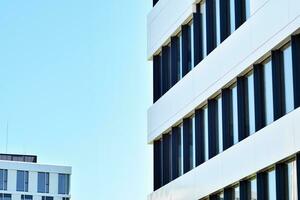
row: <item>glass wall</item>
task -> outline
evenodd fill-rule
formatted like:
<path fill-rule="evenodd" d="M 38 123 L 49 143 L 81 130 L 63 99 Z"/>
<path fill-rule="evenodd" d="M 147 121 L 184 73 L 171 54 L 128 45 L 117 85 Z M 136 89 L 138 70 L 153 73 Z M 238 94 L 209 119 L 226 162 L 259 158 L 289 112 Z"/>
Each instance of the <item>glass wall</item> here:
<path fill-rule="evenodd" d="M 284 88 L 285 92 L 284 93 L 285 104 L 285 108 L 286 114 L 294 109 L 294 93 L 293 78 L 293 74 L 292 55 L 292 51 L 291 46 L 292 45 L 288 44 L 282 49 L 283 55 L 283 62 L 284 80 Z"/>
<path fill-rule="evenodd" d="M 254 87 L 254 83 L 253 70 L 246 75 L 246 98 L 247 122 L 246 124 L 249 135 L 253 134 L 255 131 L 255 106 Z"/>
<path fill-rule="evenodd" d="M 265 116 L 265 121 L 266 125 L 267 125 L 273 122 L 274 118 L 273 101 L 273 92 L 272 67 L 271 60 L 269 57 L 264 63 L 263 61 L 264 85 L 264 98 Z"/>

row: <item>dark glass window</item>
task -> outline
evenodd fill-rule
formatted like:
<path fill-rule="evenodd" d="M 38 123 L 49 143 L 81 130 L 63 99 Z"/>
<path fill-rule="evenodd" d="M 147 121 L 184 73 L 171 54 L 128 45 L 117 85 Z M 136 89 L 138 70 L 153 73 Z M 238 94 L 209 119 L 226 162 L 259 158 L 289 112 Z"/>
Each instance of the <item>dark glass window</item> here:
<path fill-rule="evenodd" d="M 202 29 L 202 45 L 203 55 L 203 59 L 207 54 L 207 42 L 206 35 L 207 37 L 206 28 L 206 4 L 205 0 L 201 2 L 200 6 L 200 10 L 202 17 L 201 21 L 202 25 L 201 29 Z"/>
<path fill-rule="evenodd" d="M 28 181 L 29 177 L 28 175 L 28 171 L 17 171 L 17 191 L 21 191 L 28 192 Z"/>
<path fill-rule="evenodd" d="M 0 193 L 0 200 L 11 200 L 12 198 L 11 199 L 11 194 L 6 194 Z"/>
<path fill-rule="evenodd" d="M 70 182 L 70 175 L 68 174 L 59 174 L 58 181 L 59 181 L 58 184 L 58 193 L 61 194 L 69 194 Z"/>
<path fill-rule="evenodd" d="M 5 169 L 0 169 L 0 190 L 7 190 L 7 170 Z"/>
<path fill-rule="evenodd" d="M 192 33 L 193 29 L 192 31 L 193 27 L 192 22 L 190 22 L 187 30 L 188 32 L 187 42 L 188 58 L 188 70 L 189 72 L 192 68 L 193 64 L 193 55 L 192 57 L 193 51 L 193 35 L 192 37 L 193 31 Z"/>
<path fill-rule="evenodd" d="M 31 195 L 21 195 L 21 200 L 33 200 L 33 196 Z"/>
<path fill-rule="evenodd" d="M 41 193 L 49 193 L 49 173 L 42 172 L 38 172 L 38 192 Z"/>
<path fill-rule="evenodd" d="M 183 174 L 183 147 L 182 143 L 183 139 L 182 140 L 183 134 L 182 135 L 183 131 L 183 127 L 182 124 L 180 124 L 179 129 L 178 145 L 178 172 L 179 176 Z"/>

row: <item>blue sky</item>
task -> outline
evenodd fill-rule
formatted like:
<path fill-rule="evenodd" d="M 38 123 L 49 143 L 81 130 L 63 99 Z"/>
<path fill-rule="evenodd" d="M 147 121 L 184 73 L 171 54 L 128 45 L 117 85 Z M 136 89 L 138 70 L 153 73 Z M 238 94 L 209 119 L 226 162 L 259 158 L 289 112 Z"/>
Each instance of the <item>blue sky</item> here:
<path fill-rule="evenodd" d="M 147 128 L 146 112 L 151 103 L 151 63 L 146 61 L 146 15 L 151 7 L 151 1 L 131 0 L 124 1 L 116 0 L 45 0 L 41 1 L 31 0 L 22 1 L 16 0 L 5 0 L 0 3 L 0 151 L 5 153 L 6 127 L 7 120 L 9 124 L 9 134 L 8 153 L 18 153 L 37 154 L 39 162 L 52 164 L 69 165 L 73 166 L 72 189 L 73 200 L 104 199 L 142 200 L 151 191 L 152 183 L 151 177 L 152 169 L 152 147 L 146 144 Z"/>

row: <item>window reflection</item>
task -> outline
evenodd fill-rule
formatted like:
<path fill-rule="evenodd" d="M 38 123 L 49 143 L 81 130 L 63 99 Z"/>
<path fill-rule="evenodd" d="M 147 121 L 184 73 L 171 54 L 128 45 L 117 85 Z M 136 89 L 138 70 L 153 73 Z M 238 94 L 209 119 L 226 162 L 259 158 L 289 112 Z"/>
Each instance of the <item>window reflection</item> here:
<path fill-rule="evenodd" d="M 216 12 L 215 21 L 216 19 L 215 23 L 216 37 L 216 44 L 219 45 L 220 43 L 220 0 L 215 0 L 215 14 Z"/>
<path fill-rule="evenodd" d="M 208 143 L 209 145 L 208 138 L 208 110 L 206 105 L 203 109 L 204 119 L 204 145 L 205 157 L 205 161 L 209 159 L 209 152 Z"/>
<path fill-rule="evenodd" d="M 252 71 L 246 75 L 246 94 L 247 108 L 246 106 L 247 112 L 247 128 L 250 135 L 254 133 L 255 131 L 255 111 L 254 88 L 254 84 L 253 71 Z"/>
<path fill-rule="evenodd" d="M 257 183 L 256 178 L 252 178 L 250 181 L 250 200 L 257 200 Z"/>
<path fill-rule="evenodd" d="M 268 172 L 268 200 L 276 200 L 276 182 L 275 171 L 274 169 Z"/>
<path fill-rule="evenodd" d="M 222 116 L 222 99 L 220 94 L 217 98 L 217 107 L 218 113 L 217 111 L 218 127 L 217 129 L 218 133 L 218 150 L 220 154 L 223 150 L 223 133 Z"/>
<path fill-rule="evenodd" d="M 272 67 L 271 60 L 269 57 L 263 64 L 264 82 L 264 97 L 265 115 L 265 119 L 266 125 L 270 124 L 274 120 L 273 101 L 273 94 L 272 71 Z"/>
<path fill-rule="evenodd" d="M 287 163 L 288 179 L 288 195 L 287 200 L 293 200 L 298 199 L 297 192 L 297 175 L 296 166 L 296 162 L 295 160 Z"/>
<path fill-rule="evenodd" d="M 292 56 L 292 52 L 290 44 L 289 44 L 282 49 L 283 54 L 283 58 L 284 82 L 284 86 L 285 92 L 284 96 L 285 100 L 285 108 L 286 114 L 294 109 L 294 96 L 293 79 Z"/>
<path fill-rule="evenodd" d="M 202 45 L 203 53 L 203 59 L 207 54 L 207 47 L 206 32 L 206 5 L 205 0 L 201 3 L 200 8 L 202 16 L 202 44 L 203 46 Z"/>
<path fill-rule="evenodd" d="M 183 160 L 182 156 L 183 154 L 182 137 L 183 137 L 182 132 L 183 134 L 182 128 L 182 124 L 180 124 L 179 128 L 178 132 L 179 130 L 178 145 L 178 172 L 179 176 L 183 174 L 183 167 L 182 169 L 183 164 Z"/>
<path fill-rule="evenodd" d="M 230 30 L 232 34 L 235 30 L 235 0 L 230 0 Z"/>
<path fill-rule="evenodd" d="M 235 83 L 231 88 L 231 127 L 233 138 L 233 144 L 239 143 L 238 142 L 238 110 L 237 93 L 237 87 Z"/>

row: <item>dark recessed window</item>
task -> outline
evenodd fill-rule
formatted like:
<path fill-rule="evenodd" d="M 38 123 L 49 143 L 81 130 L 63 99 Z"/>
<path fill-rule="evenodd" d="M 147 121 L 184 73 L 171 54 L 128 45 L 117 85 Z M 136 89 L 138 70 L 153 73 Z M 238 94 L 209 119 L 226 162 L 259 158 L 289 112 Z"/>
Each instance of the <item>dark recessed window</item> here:
<path fill-rule="evenodd" d="M 43 195 L 42 200 L 53 200 L 53 197 L 45 196 L 44 197 Z"/>
<path fill-rule="evenodd" d="M 6 194 L 0 193 L 0 200 L 11 200 L 12 199 L 11 194 Z"/>
<path fill-rule="evenodd" d="M 202 28 L 201 26 L 202 34 L 201 32 L 202 38 L 202 43 L 203 59 L 207 54 L 207 43 L 206 34 L 207 36 L 206 29 L 206 4 L 205 0 L 201 2 L 200 7 L 201 16 L 202 16 L 201 20 Z"/>

